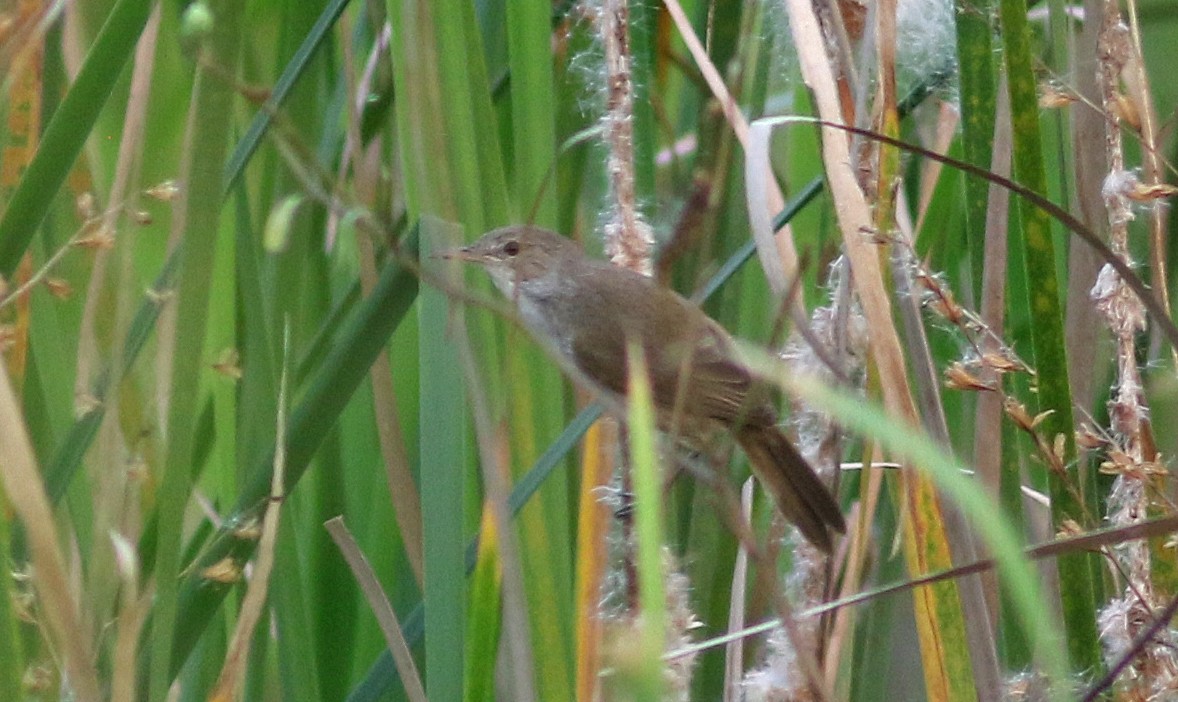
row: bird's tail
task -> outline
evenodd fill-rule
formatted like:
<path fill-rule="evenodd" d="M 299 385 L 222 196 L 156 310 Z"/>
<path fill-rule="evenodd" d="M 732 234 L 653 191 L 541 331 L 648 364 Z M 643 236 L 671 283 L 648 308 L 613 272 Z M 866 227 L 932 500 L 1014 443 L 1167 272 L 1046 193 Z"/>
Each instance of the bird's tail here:
<path fill-rule="evenodd" d="M 744 426 L 736 434 L 737 440 L 748 457 L 754 473 L 770 494 L 783 516 L 799 528 L 805 538 L 827 554 L 832 550 L 831 530 L 841 533 L 845 532 L 845 522 L 838 504 L 826 486 L 781 430 L 773 426 Z"/>

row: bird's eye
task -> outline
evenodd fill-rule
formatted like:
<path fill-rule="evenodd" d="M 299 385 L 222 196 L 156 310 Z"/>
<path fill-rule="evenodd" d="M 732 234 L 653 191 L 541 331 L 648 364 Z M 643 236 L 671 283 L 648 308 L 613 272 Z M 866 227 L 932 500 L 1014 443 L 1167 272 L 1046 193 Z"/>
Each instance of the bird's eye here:
<path fill-rule="evenodd" d="M 510 257 L 513 257 L 519 254 L 520 250 L 520 246 L 518 242 L 514 241 L 509 241 L 504 245 L 503 250 L 506 255 Z"/>

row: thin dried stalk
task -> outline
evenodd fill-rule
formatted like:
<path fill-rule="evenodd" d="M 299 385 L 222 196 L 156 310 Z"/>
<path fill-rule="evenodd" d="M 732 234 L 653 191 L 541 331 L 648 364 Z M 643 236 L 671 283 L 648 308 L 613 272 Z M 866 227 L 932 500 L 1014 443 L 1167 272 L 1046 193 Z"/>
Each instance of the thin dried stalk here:
<path fill-rule="evenodd" d="M 1127 63 L 1122 72 L 1128 100 L 1133 105 L 1140 120 L 1138 130 L 1141 138 L 1143 159 L 1142 182 L 1146 188 L 1164 183 L 1165 166 L 1163 156 L 1160 150 L 1159 125 L 1146 71 L 1137 11 L 1137 0 L 1128 0 L 1126 4 L 1130 19 L 1132 50 Z M 1151 201 L 1148 209 L 1151 276 L 1166 314 L 1171 314 L 1171 304 L 1169 295 L 1167 253 L 1167 233 L 1170 208 L 1162 198 Z M 1171 358 L 1178 367 L 1178 348 L 1171 347 Z"/>
<path fill-rule="evenodd" d="M 132 302 L 139 291 L 133 280 L 132 241 L 123 240 L 118 248 L 94 247 L 94 260 L 78 334 L 77 365 L 74 390 L 75 412 L 80 414 L 93 400 L 93 387 L 103 372 L 98 327 L 103 324 L 114 326 L 107 335 L 113 340 L 107 352 L 110 359 L 123 358 L 126 331 L 131 322 Z M 98 231 L 114 234 L 129 208 L 137 208 L 137 195 L 131 188 L 139 179 L 147 111 L 161 19 L 161 8 L 157 5 L 153 10 L 138 41 L 117 163 L 109 198 L 112 205 L 102 216 Z M 94 533 L 102 534 L 114 531 L 137 537 L 142 528 L 142 516 L 135 471 L 110 471 L 106 467 L 126 463 L 128 442 L 118 412 L 108 412 L 104 416 L 91 466 L 101 472 L 92 483 Z M 105 548 L 95 549 L 88 567 L 96 627 L 111 618 L 108 608 L 115 606 L 114 592 L 118 586 L 111 578 L 113 552 Z M 114 296 L 115 314 L 104 314 L 100 308 L 103 290 L 114 285 L 118 293 Z M 116 615 L 123 625 L 137 630 L 142 624 L 134 611 Z M 121 381 L 120 363 L 109 364 L 111 375 L 109 387 L 118 387 Z M 131 606 L 141 609 L 143 604 L 121 597 L 120 608 Z"/>
<path fill-rule="evenodd" d="M 347 562 L 378 622 L 406 691 L 406 695 L 411 702 L 428 702 L 419 672 L 392 606 L 380 585 L 375 573 L 341 517 L 337 516 L 327 521 L 325 527 Z"/>
<path fill-rule="evenodd" d="M 137 46 L 129 96 L 123 126 L 116 167 L 108 201 L 134 207 L 134 199 L 127 198 L 130 184 L 138 178 L 145 128 L 160 20 L 160 9 L 157 5 L 152 13 Z M 75 384 L 75 397 L 83 397 L 88 393 L 95 376 L 94 366 L 98 356 L 95 326 L 100 294 L 107 281 L 106 273 L 112 250 L 105 247 L 96 247 L 93 266 L 79 331 L 78 360 Z M 118 221 L 125 211 L 125 207 L 110 207 L 102 216 L 99 231 L 117 232 Z M 120 339 L 123 333 L 119 328 L 112 337 Z"/>
<path fill-rule="evenodd" d="M 263 517 L 256 561 L 252 576 L 243 599 L 239 616 L 218 680 L 209 698 L 211 702 L 227 702 L 239 698 L 245 676 L 251 641 L 265 607 L 269 591 L 269 582 L 273 568 L 285 479 L 286 459 L 286 404 L 288 372 L 284 369 L 280 377 L 275 442 L 276 449 L 273 461 L 273 473 L 271 478 L 270 499 Z M 283 355 L 284 363 L 289 354 L 289 327 L 285 332 Z"/>
<path fill-rule="evenodd" d="M 729 608 L 728 633 L 732 634 L 745 628 L 746 592 L 748 577 L 749 553 L 743 547 L 738 550 L 733 570 L 731 593 Z M 738 702 L 741 698 L 740 692 L 744 666 L 743 653 L 744 649 L 743 642 L 739 639 L 734 639 L 727 644 L 725 653 L 724 702 Z M 742 515 L 745 520 L 751 520 L 754 479 L 750 476 L 742 487 L 740 500 Z"/>
<path fill-rule="evenodd" d="M 40 611 L 51 641 L 61 659 L 72 690 L 77 699 L 85 702 L 102 700 L 90 639 L 82 625 L 84 619 L 72 596 L 64 558 L 57 540 L 56 526 L 35 459 L 32 445 L 18 401 L 4 364 L 0 362 L 0 457 L 0 483 L 10 502 L 11 507 L 24 525 L 33 571 L 32 581 L 41 605 Z"/>

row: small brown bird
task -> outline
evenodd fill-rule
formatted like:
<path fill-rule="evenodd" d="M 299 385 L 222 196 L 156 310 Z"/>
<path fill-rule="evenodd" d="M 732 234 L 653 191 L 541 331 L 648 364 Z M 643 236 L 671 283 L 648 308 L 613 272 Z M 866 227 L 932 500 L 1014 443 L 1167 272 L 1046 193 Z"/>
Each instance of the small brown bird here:
<path fill-rule="evenodd" d="M 731 432 L 746 454 L 755 474 L 772 496 L 778 508 L 810 542 L 827 553 L 833 548 L 830 531 L 845 532 L 845 522 L 831 493 L 777 425 L 768 387 L 755 381 L 748 369 L 738 360 L 731 336 L 697 307 L 674 292 L 637 273 L 586 256 L 577 244 L 551 231 L 529 226 L 513 226 L 493 230 L 469 246 L 445 255 L 485 267 L 498 288 L 517 304 L 522 319 L 531 332 L 554 346 L 568 366 L 617 403 L 625 397 L 627 379 L 626 342 L 633 339 L 644 351 L 660 428 L 690 439 L 718 426 Z"/>

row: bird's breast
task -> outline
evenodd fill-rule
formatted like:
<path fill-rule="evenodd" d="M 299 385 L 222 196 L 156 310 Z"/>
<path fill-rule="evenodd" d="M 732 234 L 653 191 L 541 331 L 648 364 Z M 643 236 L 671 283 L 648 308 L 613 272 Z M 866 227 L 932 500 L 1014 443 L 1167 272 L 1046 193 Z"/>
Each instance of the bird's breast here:
<path fill-rule="evenodd" d="M 518 307 L 520 315 L 525 324 L 532 333 L 553 344 L 559 352 L 567 358 L 572 358 L 573 354 L 572 349 L 573 335 L 567 325 L 561 323 L 559 315 L 553 314 L 552 308 L 554 303 L 550 298 L 538 297 L 527 295 L 519 295 Z"/>

